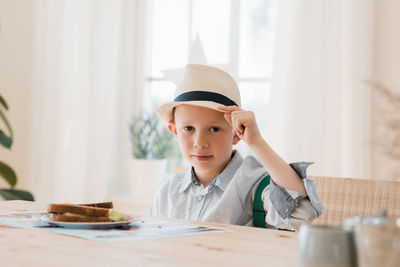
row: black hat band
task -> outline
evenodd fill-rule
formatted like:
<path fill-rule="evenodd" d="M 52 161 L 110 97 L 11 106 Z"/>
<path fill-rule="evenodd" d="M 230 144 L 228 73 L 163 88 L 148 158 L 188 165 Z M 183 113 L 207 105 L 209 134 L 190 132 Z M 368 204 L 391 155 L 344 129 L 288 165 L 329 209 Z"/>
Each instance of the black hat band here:
<path fill-rule="evenodd" d="M 213 92 L 203 91 L 189 91 L 191 92 L 186 92 L 179 95 L 174 99 L 175 102 L 194 101 L 210 101 L 218 103 L 227 106 L 231 106 L 233 105 L 238 106 L 236 102 L 235 102 L 229 98 L 221 94 Z"/>

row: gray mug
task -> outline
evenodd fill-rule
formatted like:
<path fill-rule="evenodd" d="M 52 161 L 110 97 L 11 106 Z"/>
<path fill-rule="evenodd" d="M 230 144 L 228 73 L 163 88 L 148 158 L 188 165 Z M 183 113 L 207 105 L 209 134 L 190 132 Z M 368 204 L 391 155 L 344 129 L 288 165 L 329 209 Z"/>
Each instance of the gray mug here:
<path fill-rule="evenodd" d="M 299 238 L 298 263 L 300 267 L 353 267 L 357 266 L 357 258 L 354 239 L 353 232 L 342 227 L 336 226 L 318 225 L 304 224 L 300 227 Z"/>

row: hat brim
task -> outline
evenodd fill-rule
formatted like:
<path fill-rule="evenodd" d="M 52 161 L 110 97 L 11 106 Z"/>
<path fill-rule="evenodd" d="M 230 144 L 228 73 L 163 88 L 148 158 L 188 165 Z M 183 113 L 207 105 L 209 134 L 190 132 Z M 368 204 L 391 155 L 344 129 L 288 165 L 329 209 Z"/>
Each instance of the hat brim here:
<path fill-rule="evenodd" d="M 218 110 L 218 107 L 223 106 L 222 104 L 211 101 L 183 101 L 181 102 L 171 102 L 164 104 L 159 107 L 155 108 L 154 111 L 164 120 L 169 123 L 173 121 L 173 114 L 172 112 L 174 107 L 185 104 L 186 105 L 190 105 L 203 107 L 213 109 L 218 111 L 223 112 L 223 111 Z"/>

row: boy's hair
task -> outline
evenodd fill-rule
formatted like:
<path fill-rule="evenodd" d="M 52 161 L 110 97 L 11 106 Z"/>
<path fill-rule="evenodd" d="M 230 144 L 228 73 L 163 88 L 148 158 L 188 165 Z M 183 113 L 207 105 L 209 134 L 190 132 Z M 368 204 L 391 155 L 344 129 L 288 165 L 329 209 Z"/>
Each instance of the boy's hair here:
<path fill-rule="evenodd" d="M 172 118 L 170 122 L 173 122 L 174 124 L 175 120 L 175 113 L 176 107 L 177 106 L 173 107 L 172 112 Z"/>

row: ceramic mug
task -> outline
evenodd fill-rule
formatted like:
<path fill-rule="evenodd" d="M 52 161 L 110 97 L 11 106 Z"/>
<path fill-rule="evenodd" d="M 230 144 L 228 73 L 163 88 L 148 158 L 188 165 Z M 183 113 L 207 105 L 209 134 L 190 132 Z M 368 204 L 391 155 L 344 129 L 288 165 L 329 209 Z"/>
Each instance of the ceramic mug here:
<path fill-rule="evenodd" d="M 298 258 L 300 267 L 353 267 L 357 266 L 357 258 L 353 234 L 353 232 L 342 227 L 336 226 L 318 225 L 304 224 L 300 227 L 299 238 L 299 250 Z"/>
<path fill-rule="evenodd" d="M 400 219 L 393 218 L 385 216 L 371 216 L 369 217 L 355 217 L 346 220 L 346 225 L 351 227 L 354 231 L 358 258 L 359 267 L 396 267 L 400 266 Z"/>

